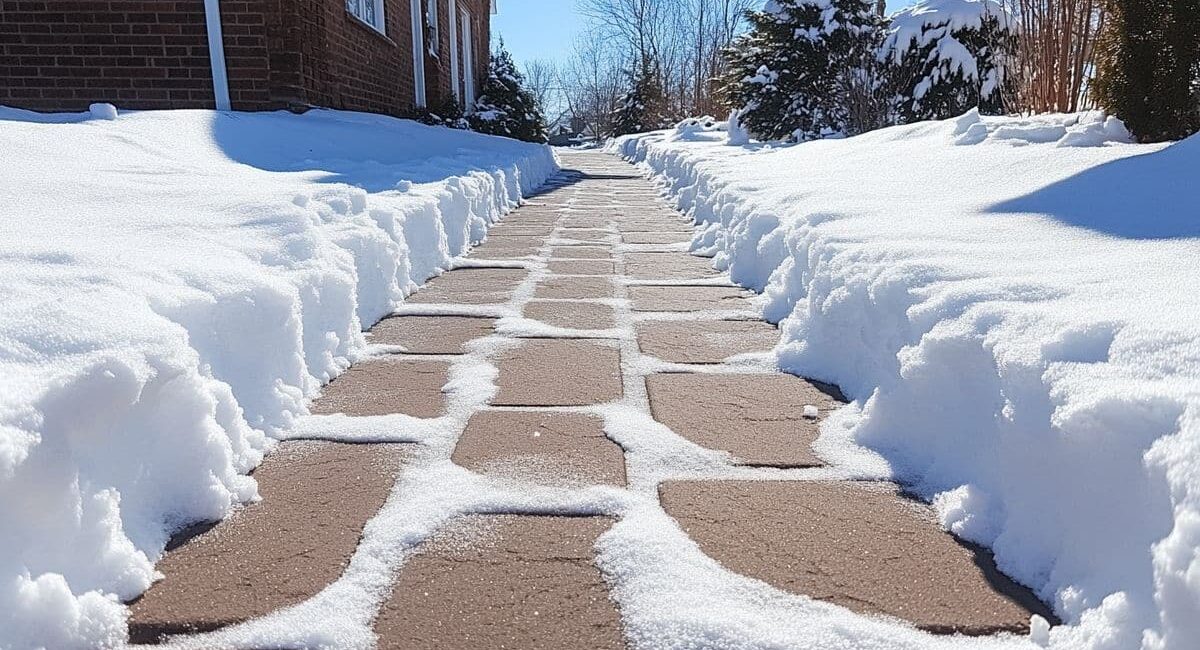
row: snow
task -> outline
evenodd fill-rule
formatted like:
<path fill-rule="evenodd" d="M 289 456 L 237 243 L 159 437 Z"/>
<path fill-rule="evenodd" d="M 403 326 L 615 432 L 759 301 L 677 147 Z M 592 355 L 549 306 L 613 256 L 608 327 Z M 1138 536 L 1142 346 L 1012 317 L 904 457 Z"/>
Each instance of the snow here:
<path fill-rule="evenodd" d="M 968 78 L 976 76 L 977 72 L 974 57 L 949 34 L 962 30 L 981 30 L 984 17 L 991 15 L 999 17 L 1002 24 L 1007 24 L 1007 15 L 1004 8 L 994 0 L 921 0 L 903 8 L 889 17 L 887 32 L 882 51 L 889 53 L 897 64 L 911 48 L 927 45 L 935 40 L 941 41 L 937 58 L 961 69 Z"/>
<path fill-rule="evenodd" d="M 101 104 L 82 114 L 44 115 L 0 107 L 0 339 L 0 522 L 0 648 L 118 646 L 125 637 L 125 609 L 118 601 L 141 594 L 156 576 L 154 565 L 172 531 L 193 521 L 222 519 L 238 504 L 258 498 L 255 482 L 246 475 L 278 439 L 311 435 L 313 426 L 298 427 L 320 386 L 371 351 L 361 330 L 396 309 L 419 283 L 449 267 L 501 216 L 558 168 L 550 148 L 366 114 L 314 111 L 305 115 L 195 111 L 123 113 Z M 396 437 L 394 420 L 358 434 L 376 438 Z"/>
<path fill-rule="evenodd" d="M 1036 620 L 1030 640 L 1045 648 L 1172 649 L 1200 647 L 1200 395 L 1200 193 L 1189 190 L 1200 162 L 1200 136 L 1169 145 L 1133 145 L 1117 121 L 1096 114 L 989 119 L 970 114 L 954 120 L 899 126 L 848 139 L 783 146 L 729 146 L 719 137 L 680 137 L 671 131 L 620 138 L 613 147 L 654 174 L 673 201 L 699 224 L 692 251 L 707 254 L 738 283 L 764 292 L 763 314 L 780 325 L 779 365 L 787 371 L 839 385 L 854 402 L 826 421 L 815 448 L 824 458 L 865 478 L 893 478 L 934 504 L 945 528 L 992 549 L 1002 570 L 1037 591 L 1065 622 L 1051 629 Z M 879 647 L 908 646 L 898 638 Z"/>

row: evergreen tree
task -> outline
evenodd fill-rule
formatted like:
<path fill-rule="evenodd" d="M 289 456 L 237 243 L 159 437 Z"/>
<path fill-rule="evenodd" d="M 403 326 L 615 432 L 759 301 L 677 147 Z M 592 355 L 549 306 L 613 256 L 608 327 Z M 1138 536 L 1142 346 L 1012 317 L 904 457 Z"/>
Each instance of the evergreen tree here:
<path fill-rule="evenodd" d="M 630 76 L 630 90 L 621 97 L 612 115 L 613 121 L 613 135 L 618 136 L 662 129 L 670 124 L 666 109 L 666 98 L 661 79 L 661 75 L 657 65 L 646 58 L 637 65 Z"/>
<path fill-rule="evenodd" d="M 850 100 L 845 95 L 848 78 L 861 76 L 857 68 L 867 52 L 873 52 L 878 39 L 880 21 L 874 10 L 875 3 L 868 0 L 770 0 L 762 11 L 748 13 L 751 30 L 737 39 L 725 52 L 727 72 L 721 79 L 721 91 L 727 102 L 738 109 L 741 122 L 758 138 L 803 140 L 848 132 Z"/>
<path fill-rule="evenodd" d="M 483 133 L 503 136 L 531 142 L 543 143 L 547 141 L 545 121 L 534 96 L 525 86 L 525 81 L 502 41 L 491 55 L 488 78 L 469 118 L 471 129 Z"/>
<path fill-rule="evenodd" d="M 1175 140 L 1200 131 L 1200 0 L 1108 0 L 1106 26 L 1098 44 L 1098 71 L 1092 91 L 1100 105 L 1123 120 L 1128 129 L 1142 142 Z"/>
<path fill-rule="evenodd" d="M 976 107 L 984 114 L 1003 114 L 1003 58 L 1011 49 L 1013 37 L 1009 30 L 1010 21 L 1004 9 L 994 0 L 955 0 L 951 2 L 924 0 L 895 14 L 890 22 L 880 55 L 888 62 L 896 93 L 896 110 L 902 122 L 951 118 Z"/>

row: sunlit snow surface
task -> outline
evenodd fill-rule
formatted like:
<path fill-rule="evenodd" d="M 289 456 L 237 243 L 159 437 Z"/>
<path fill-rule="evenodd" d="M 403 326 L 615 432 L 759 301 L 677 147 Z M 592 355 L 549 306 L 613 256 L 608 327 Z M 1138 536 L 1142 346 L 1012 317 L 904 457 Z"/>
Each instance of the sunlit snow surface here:
<path fill-rule="evenodd" d="M 1200 648 L 1200 193 L 1200 136 L 1171 145 L 1133 146 L 1120 122 L 1094 114 L 989 119 L 971 113 L 955 120 L 895 127 L 855 138 L 790 146 L 730 146 L 719 128 L 626 137 L 613 147 L 655 174 L 672 198 L 702 226 L 692 248 L 714 255 L 736 282 L 765 292 L 764 315 L 781 324 L 780 366 L 797 373 L 840 385 L 862 415 L 847 422 L 851 438 L 885 457 L 895 477 L 934 502 L 947 529 L 993 548 L 1002 570 L 1039 591 L 1068 623 L 1050 632 L 1047 643 L 1062 648 Z"/>
<path fill-rule="evenodd" d="M 118 644 L 125 636 L 124 608 L 116 601 L 139 595 L 155 577 L 154 564 L 172 530 L 191 521 L 220 519 L 237 503 L 256 498 L 256 484 L 244 474 L 259 463 L 274 437 L 284 437 L 319 387 L 369 350 L 361 331 L 400 304 L 405 295 L 485 235 L 486 228 L 558 169 L 549 148 L 365 114 L 314 111 L 304 115 L 181 111 L 120 114 L 101 104 L 86 114 L 45 116 L 0 107 L 0 648 L 68 648 Z"/>

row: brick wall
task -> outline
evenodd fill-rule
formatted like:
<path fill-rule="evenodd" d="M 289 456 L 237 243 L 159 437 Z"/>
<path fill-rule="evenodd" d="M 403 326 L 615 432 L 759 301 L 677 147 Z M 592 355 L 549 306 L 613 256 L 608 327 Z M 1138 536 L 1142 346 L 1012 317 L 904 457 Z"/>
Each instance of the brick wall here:
<path fill-rule="evenodd" d="M 214 103 L 203 0 L 0 0 L 0 104 L 43 110 L 83 110 L 90 102 L 107 101 L 129 109 L 212 107 Z M 221 0 L 222 25 L 231 99 L 235 110 L 255 110 L 307 105 L 404 115 L 413 112 L 413 79 L 410 0 L 385 0 L 385 28 L 382 34 L 346 12 L 344 0 Z M 440 0 L 441 56 L 427 60 L 429 105 L 450 96 L 448 0 Z M 477 75 L 482 79 L 487 63 L 489 0 L 457 0 L 473 14 Z"/>

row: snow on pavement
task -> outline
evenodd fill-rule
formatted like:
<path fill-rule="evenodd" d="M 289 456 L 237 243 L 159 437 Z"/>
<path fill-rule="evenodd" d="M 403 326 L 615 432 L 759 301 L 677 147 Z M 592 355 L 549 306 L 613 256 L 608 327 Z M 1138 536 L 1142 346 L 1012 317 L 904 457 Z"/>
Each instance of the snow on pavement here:
<path fill-rule="evenodd" d="M 765 292 L 765 315 L 781 325 L 780 362 L 790 372 L 837 384 L 854 400 L 815 446 L 828 459 L 868 458 L 864 476 L 878 471 L 874 454 L 856 454 L 846 447 L 848 438 L 887 458 L 887 472 L 936 505 L 946 529 L 993 548 L 1000 567 L 1050 601 L 1067 624 L 1033 637 L 1054 648 L 1192 648 L 1200 645 L 1200 365 L 1200 198 L 1192 187 L 1200 161 L 1200 136 L 1171 145 L 1131 145 L 1119 123 L 1094 114 L 984 119 L 972 112 L 955 120 L 900 126 L 845 140 L 785 146 L 727 144 L 723 124 L 693 121 L 676 130 L 623 138 L 614 148 L 656 175 L 672 198 L 703 227 L 692 241 L 693 250 L 714 255 L 736 282 Z"/>
<path fill-rule="evenodd" d="M 558 169 L 549 148 L 365 114 L 313 111 L 303 116 L 185 111 L 114 114 L 101 108 L 65 119 L 0 108 L 0 407 L 0 542 L 0 648 L 119 645 L 125 634 L 125 609 L 118 601 L 142 593 L 155 577 L 154 564 L 172 531 L 191 521 L 220 519 L 237 504 L 256 498 L 256 485 L 246 474 L 306 410 L 305 401 L 368 349 L 361 330 L 395 309 L 418 284 L 447 267 L 523 196 Z"/>

